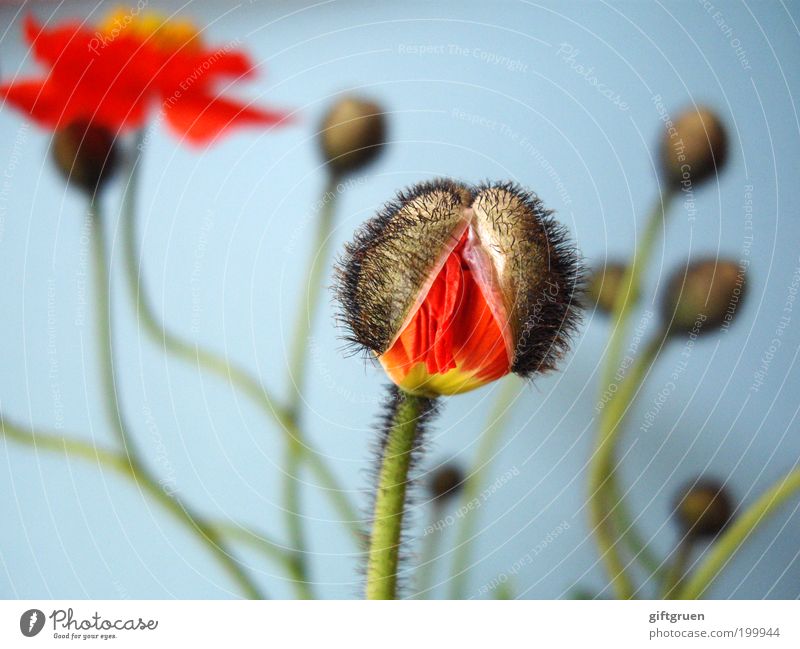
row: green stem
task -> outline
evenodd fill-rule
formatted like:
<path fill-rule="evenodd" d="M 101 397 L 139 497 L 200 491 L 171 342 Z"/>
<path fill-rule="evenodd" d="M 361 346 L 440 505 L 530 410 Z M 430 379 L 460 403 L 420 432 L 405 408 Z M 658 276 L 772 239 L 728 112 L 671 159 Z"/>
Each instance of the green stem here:
<path fill-rule="evenodd" d="M 614 461 L 616 445 L 623 429 L 622 423 L 642 383 L 666 339 L 666 331 L 652 338 L 645 348 L 632 364 L 613 398 L 607 402 L 600 416 L 598 444 L 592 457 L 589 480 L 591 521 L 601 554 L 601 558 L 606 564 L 610 576 L 612 588 L 619 599 L 631 599 L 634 595 L 634 590 L 617 546 L 619 540 L 617 533 L 623 534 L 625 528 L 620 528 L 613 518 L 615 511 L 624 505 L 619 499 L 611 501 L 617 489 L 611 486 L 616 481 Z"/>
<path fill-rule="evenodd" d="M 800 493 L 800 468 L 795 468 L 770 488 L 731 523 L 716 541 L 700 565 L 678 593 L 679 599 L 699 599 L 709 589 L 721 570 L 727 565 L 734 555 L 764 519 L 775 513 L 788 499 Z"/>
<path fill-rule="evenodd" d="M 248 371 L 222 356 L 183 339 L 166 328 L 165 324 L 161 322 L 146 295 L 144 284 L 141 280 L 141 256 L 137 243 L 136 220 L 136 196 L 140 159 L 137 155 L 131 162 L 128 182 L 124 191 L 122 217 L 126 273 L 131 295 L 134 300 L 138 321 L 148 336 L 166 352 L 218 376 L 253 401 L 268 417 L 279 425 L 286 437 L 287 445 L 304 438 L 296 420 L 288 408 L 284 408 L 273 399 L 263 385 Z M 306 444 L 299 444 L 299 451 L 331 501 L 341 519 L 346 523 L 357 540 L 363 540 L 359 514 L 323 458 Z M 143 139 L 141 132 L 136 140 L 136 152 L 141 151 Z"/>
<path fill-rule="evenodd" d="M 613 590 L 618 598 L 629 598 L 633 596 L 633 587 L 616 544 L 614 516 L 609 510 L 608 491 L 614 493 L 612 472 L 614 447 L 613 440 L 618 425 L 603 426 L 603 422 L 612 420 L 601 417 L 601 423 L 590 479 L 591 518 L 602 561 L 606 564 Z M 622 279 L 612 314 L 612 329 L 601 375 L 601 397 L 612 390 L 617 384 L 616 374 L 630 318 L 640 293 L 644 272 L 647 267 L 658 235 L 664 223 L 666 211 L 675 194 L 671 191 L 658 199 L 646 222 L 644 231 L 635 249 L 633 258 Z M 629 405 L 617 394 L 605 404 L 606 413 L 611 409 L 614 402 L 623 402 L 623 411 Z"/>
<path fill-rule="evenodd" d="M 328 178 L 321 201 L 322 208 L 317 220 L 316 234 L 312 251 L 313 256 L 301 295 L 289 358 L 289 372 L 292 385 L 287 417 L 296 425 L 286 447 L 283 474 L 283 487 L 284 509 L 290 544 L 294 548 L 297 571 L 304 583 L 308 583 L 307 547 L 301 518 L 300 489 L 300 465 L 306 451 L 313 454 L 313 449 L 307 449 L 306 442 L 302 437 L 299 423 L 307 365 L 309 337 L 319 308 L 321 288 L 328 258 L 335 211 L 337 177 L 332 175 Z M 307 587 L 306 598 L 311 598 L 311 589 Z"/>
<path fill-rule="evenodd" d="M 479 497 L 489 467 L 497 452 L 502 436 L 512 412 L 512 406 L 519 395 L 522 384 L 520 380 L 514 376 L 508 376 L 500 385 L 498 395 L 476 453 L 474 464 L 464 484 L 461 495 L 459 511 L 466 512 L 459 525 L 454 552 L 452 575 L 449 586 L 449 598 L 454 600 L 463 599 L 470 558 L 470 544 L 475 535 L 475 528 L 478 520 L 477 511 L 468 506 Z"/>
<path fill-rule="evenodd" d="M 113 335 L 110 308 L 110 286 L 103 214 L 99 214 L 99 205 L 92 199 L 89 208 L 89 214 L 92 221 L 92 237 L 94 269 L 96 285 L 95 308 L 97 320 L 97 337 L 107 416 L 124 450 L 133 476 L 146 491 L 201 539 L 249 599 L 262 599 L 261 594 L 257 586 L 221 544 L 218 535 L 176 498 L 166 493 L 141 462 L 128 432 L 129 428 L 124 421 L 118 397 L 114 367 L 113 350 Z"/>
<path fill-rule="evenodd" d="M 687 570 L 693 547 L 695 538 L 691 534 L 683 537 L 679 542 L 675 551 L 675 555 L 669 569 L 666 574 L 664 582 L 663 599 L 674 599 L 676 593 L 680 587 Z"/>
<path fill-rule="evenodd" d="M 368 556 L 366 590 L 366 599 L 395 599 L 397 595 L 397 572 L 403 517 L 405 508 L 408 477 L 412 456 L 418 436 L 418 423 L 431 400 L 397 391 L 398 399 L 387 433 L 375 497 L 373 524 Z"/>
<path fill-rule="evenodd" d="M 136 476 L 127 457 L 120 453 L 76 439 L 51 433 L 37 432 L 5 419 L 0 411 L 0 431 L 9 439 L 19 444 L 54 453 L 61 453 L 68 457 L 98 465 L 116 473 L 138 485 Z M 205 519 L 205 524 L 219 535 L 247 544 L 261 552 L 265 557 L 278 563 L 291 570 L 291 557 L 285 552 L 285 547 L 261 533 L 234 523 Z M 148 475 L 139 474 L 142 481 L 152 480 Z"/>

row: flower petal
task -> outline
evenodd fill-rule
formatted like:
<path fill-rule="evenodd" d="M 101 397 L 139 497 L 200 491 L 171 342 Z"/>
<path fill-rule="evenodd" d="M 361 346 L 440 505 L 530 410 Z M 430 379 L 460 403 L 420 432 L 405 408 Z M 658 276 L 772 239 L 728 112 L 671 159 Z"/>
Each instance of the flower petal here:
<path fill-rule="evenodd" d="M 254 125 L 275 125 L 289 120 L 288 116 L 282 112 L 264 110 L 220 97 L 211 97 L 197 93 L 177 96 L 171 104 L 168 100 L 165 104 L 165 114 L 174 131 L 196 144 L 202 144 L 210 141 L 233 126 Z"/>

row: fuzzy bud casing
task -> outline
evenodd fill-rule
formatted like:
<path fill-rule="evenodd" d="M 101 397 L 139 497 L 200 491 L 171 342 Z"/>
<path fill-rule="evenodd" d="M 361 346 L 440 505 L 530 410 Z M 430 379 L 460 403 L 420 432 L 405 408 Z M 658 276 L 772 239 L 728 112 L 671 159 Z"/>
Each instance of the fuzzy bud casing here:
<path fill-rule="evenodd" d="M 340 318 L 349 331 L 349 341 L 377 356 L 392 380 L 406 391 L 429 396 L 466 392 L 511 372 L 526 376 L 553 369 L 567 347 L 579 317 L 577 294 L 582 273 L 574 247 L 569 244 L 564 228 L 555 222 L 535 195 L 512 184 L 495 184 L 473 187 L 447 180 L 419 184 L 402 193 L 359 230 L 339 264 L 337 292 L 341 306 Z"/>

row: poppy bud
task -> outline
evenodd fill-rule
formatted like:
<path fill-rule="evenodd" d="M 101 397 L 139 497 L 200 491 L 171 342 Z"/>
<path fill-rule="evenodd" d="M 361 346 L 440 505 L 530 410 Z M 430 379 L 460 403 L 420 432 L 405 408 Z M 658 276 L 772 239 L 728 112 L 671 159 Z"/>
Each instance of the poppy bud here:
<path fill-rule="evenodd" d="M 662 305 L 663 316 L 669 324 L 670 331 L 674 333 L 698 333 L 725 325 L 731 321 L 745 292 L 745 273 L 735 261 L 709 258 L 692 263 L 685 269 L 680 269 L 674 272 L 667 284 Z"/>
<path fill-rule="evenodd" d="M 680 525 L 684 533 L 700 538 L 709 538 L 717 535 L 732 518 L 733 506 L 727 493 L 719 482 L 712 480 L 700 480 L 683 489 L 675 505 L 675 512 Z"/>
<path fill-rule="evenodd" d="M 460 467 L 451 463 L 439 467 L 431 474 L 428 486 L 429 492 L 432 499 L 441 503 L 457 495 L 463 486 L 465 478 L 464 474 Z"/>
<path fill-rule="evenodd" d="M 676 187 L 684 186 L 690 189 L 692 184 L 702 182 L 723 168 L 727 158 L 728 148 L 728 139 L 726 130 L 719 116 L 706 107 L 691 108 L 677 117 L 673 126 L 664 136 L 661 153 L 664 172 L 667 182 Z"/>
<path fill-rule="evenodd" d="M 55 131 L 52 144 L 52 155 L 57 167 L 67 181 L 93 195 L 100 190 L 102 186 L 116 171 L 119 156 L 114 136 L 108 129 L 85 122 L 76 122 Z"/>
<path fill-rule="evenodd" d="M 375 354 L 391 379 L 406 392 L 422 395 L 455 394 L 471 390 L 512 372 L 525 376 L 551 370 L 565 352 L 580 315 L 576 295 L 582 275 L 575 249 L 568 242 L 565 229 L 554 221 L 535 195 L 511 184 L 493 184 L 475 188 L 447 180 L 419 184 L 401 194 L 359 230 L 339 264 L 338 296 L 342 307 L 340 318 L 348 329 L 350 342 Z"/>
<path fill-rule="evenodd" d="M 376 103 L 353 97 L 345 97 L 334 104 L 325 117 L 321 126 L 320 142 L 323 155 L 334 173 L 342 174 L 357 170 L 372 161 L 379 153 L 385 142 L 385 120 L 383 110 Z"/>
<path fill-rule="evenodd" d="M 615 303 L 620 290 L 624 290 L 622 283 L 628 266 L 619 262 L 611 262 L 594 269 L 591 273 L 587 289 L 588 301 L 595 305 L 598 310 L 609 315 L 613 311 Z M 634 295 L 633 302 L 638 299 Z"/>

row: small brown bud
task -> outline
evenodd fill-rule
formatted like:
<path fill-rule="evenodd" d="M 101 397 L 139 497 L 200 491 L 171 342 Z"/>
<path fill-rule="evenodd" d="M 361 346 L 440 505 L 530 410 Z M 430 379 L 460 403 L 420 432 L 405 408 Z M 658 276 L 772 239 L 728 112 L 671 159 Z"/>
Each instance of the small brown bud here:
<path fill-rule="evenodd" d="M 714 480 L 700 480 L 683 488 L 675 504 L 675 514 L 684 533 L 699 538 L 708 538 L 716 536 L 728 523 L 732 517 L 734 508 L 728 495 L 721 483 Z"/>
<path fill-rule="evenodd" d="M 625 289 L 623 285 L 624 276 L 627 270 L 627 265 L 620 262 L 609 262 L 592 270 L 586 291 L 588 304 L 596 306 L 597 310 L 606 314 L 611 314 L 620 291 Z M 633 302 L 637 301 L 638 297 L 634 295 Z"/>
<path fill-rule="evenodd" d="M 384 111 L 377 103 L 353 97 L 344 97 L 335 103 L 324 118 L 321 126 L 320 143 L 323 155 L 334 173 L 343 174 L 357 170 L 375 159 L 384 145 L 386 129 Z"/>
<path fill-rule="evenodd" d="M 106 128 L 83 122 L 75 122 L 56 131 L 53 138 L 52 155 L 57 167 L 67 181 L 92 195 L 99 191 L 107 180 L 111 177 L 118 167 L 119 155 L 114 135 Z"/>
<path fill-rule="evenodd" d="M 463 486 L 465 478 L 464 474 L 460 467 L 452 463 L 448 463 L 439 467 L 431 474 L 428 485 L 428 489 L 431 497 L 434 501 L 444 502 L 457 494 Z"/>
<path fill-rule="evenodd" d="M 699 333 L 727 325 L 733 318 L 745 293 L 745 272 L 735 261 L 709 258 L 691 263 L 686 269 L 680 269 L 674 272 L 667 284 L 662 305 L 663 318 L 669 323 L 669 328 L 672 333 Z"/>
<path fill-rule="evenodd" d="M 699 107 L 690 109 L 678 116 L 674 123 L 674 129 L 668 130 L 663 139 L 661 152 L 663 169 L 666 181 L 673 186 L 691 188 L 692 184 L 699 184 L 723 168 L 728 155 L 728 138 L 726 130 L 718 115 L 706 107 Z"/>

